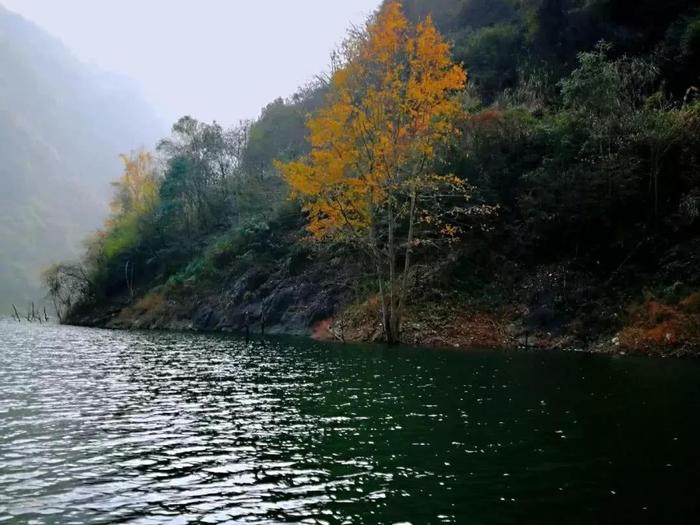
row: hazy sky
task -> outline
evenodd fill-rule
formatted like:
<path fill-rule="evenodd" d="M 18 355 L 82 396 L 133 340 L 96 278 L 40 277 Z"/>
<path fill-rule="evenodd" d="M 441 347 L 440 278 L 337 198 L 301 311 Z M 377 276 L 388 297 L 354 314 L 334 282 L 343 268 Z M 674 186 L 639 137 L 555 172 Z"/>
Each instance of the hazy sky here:
<path fill-rule="evenodd" d="M 327 67 L 331 50 L 343 39 L 349 25 L 360 23 L 379 5 L 380 0 L 0 0 L 1 4 L 33 21 L 61 40 L 82 60 L 94 63 L 107 70 L 127 75 L 139 83 L 149 102 L 169 121 L 186 113 L 206 121 L 217 120 L 228 125 L 241 119 L 255 117 L 263 106 L 278 96 L 287 96 Z"/>

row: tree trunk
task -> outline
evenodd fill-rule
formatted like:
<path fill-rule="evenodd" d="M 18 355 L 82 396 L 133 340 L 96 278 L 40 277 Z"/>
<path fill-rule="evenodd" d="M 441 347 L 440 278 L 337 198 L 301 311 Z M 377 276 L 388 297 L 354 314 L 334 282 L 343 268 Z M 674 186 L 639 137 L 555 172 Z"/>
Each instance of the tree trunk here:
<path fill-rule="evenodd" d="M 133 280 L 133 274 L 134 270 L 130 260 L 127 260 L 125 264 L 125 280 L 128 292 L 132 301 L 134 297 Z"/>
<path fill-rule="evenodd" d="M 394 234 L 395 224 L 393 204 L 390 200 L 388 206 L 388 253 L 389 275 L 389 305 L 387 333 L 387 342 L 391 344 L 398 342 L 399 338 L 399 327 L 400 323 L 397 314 L 397 303 L 398 295 L 396 292 L 396 250 Z"/>
<path fill-rule="evenodd" d="M 387 302 L 386 292 L 384 288 L 383 279 L 383 273 L 381 253 L 378 244 L 376 232 L 376 219 L 375 212 L 371 190 L 367 192 L 367 202 L 370 213 L 370 226 L 368 230 L 371 257 L 374 261 L 377 277 L 378 286 L 382 312 L 382 328 L 388 343 L 393 343 L 390 325 L 390 306 Z"/>
<path fill-rule="evenodd" d="M 407 242 L 405 252 L 404 265 L 397 312 L 397 318 L 400 323 L 405 302 L 405 297 L 408 284 L 408 277 L 410 266 L 410 261 L 414 232 L 415 214 L 417 199 L 417 195 L 415 189 L 414 189 L 411 195 L 411 202 L 409 216 L 409 227 L 407 237 Z"/>

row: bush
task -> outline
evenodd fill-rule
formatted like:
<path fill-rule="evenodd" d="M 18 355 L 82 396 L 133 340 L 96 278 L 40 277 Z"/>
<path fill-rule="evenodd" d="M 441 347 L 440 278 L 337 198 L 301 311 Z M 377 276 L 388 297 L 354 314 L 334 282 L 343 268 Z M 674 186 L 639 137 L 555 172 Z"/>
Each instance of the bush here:
<path fill-rule="evenodd" d="M 485 27 L 468 36 L 462 41 L 457 43 L 454 54 L 456 59 L 464 63 L 472 81 L 476 84 L 480 94 L 488 101 L 492 101 L 500 92 L 516 83 L 518 67 L 524 44 L 522 35 L 516 26 L 508 24 L 501 24 L 489 27 Z"/>
<path fill-rule="evenodd" d="M 696 57 L 700 57 L 700 14 L 694 18 L 689 20 L 682 37 L 681 38 L 681 50 L 684 55 L 689 58 Z"/>
<path fill-rule="evenodd" d="M 628 324 L 618 335 L 620 347 L 627 350 L 639 351 L 673 349 L 687 345 L 695 345 L 700 344 L 700 293 L 694 292 L 674 305 L 654 298 L 647 299 L 644 303 L 632 307 L 629 313 Z"/>

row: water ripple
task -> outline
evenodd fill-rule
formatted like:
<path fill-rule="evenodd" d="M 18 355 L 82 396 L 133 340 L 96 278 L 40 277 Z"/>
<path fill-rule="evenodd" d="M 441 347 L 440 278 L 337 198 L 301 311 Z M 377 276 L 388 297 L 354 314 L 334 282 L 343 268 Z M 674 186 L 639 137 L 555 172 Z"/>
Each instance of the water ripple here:
<path fill-rule="evenodd" d="M 620 519 L 637 523 L 681 523 L 698 512 L 699 424 L 684 417 L 698 408 L 700 369 L 696 364 L 652 364 L 576 355 L 465 353 L 355 346 L 328 346 L 301 340 L 275 339 L 247 344 L 235 338 L 163 333 L 127 333 L 0 321 L 0 523 L 122 523 L 145 524 L 228 523 L 613 523 Z"/>

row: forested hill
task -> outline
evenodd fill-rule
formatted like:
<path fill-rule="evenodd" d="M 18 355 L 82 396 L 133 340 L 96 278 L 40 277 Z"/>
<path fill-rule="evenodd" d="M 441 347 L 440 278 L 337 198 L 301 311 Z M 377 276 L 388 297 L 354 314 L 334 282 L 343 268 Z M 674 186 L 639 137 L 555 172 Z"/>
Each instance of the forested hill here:
<path fill-rule="evenodd" d="M 513 346 L 524 340 L 540 346 L 682 353 L 700 348 L 700 11 L 695 0 L 406 0 L 385 2 L 364 28 L 354 31 L 335 57 L 333 75 L 267 107 L 258 120 L 230 130 L 183 117 L 155 153 L 161 163 L 145 152 L 130 158 L 116 189 L 111 217 L 80 263 L 56 266 L 46 281 L 68 322 L 128 327 L 181 327 L 210 330 L 264 329 L 340 338 L 402 341 L 443 345 Z"/>
<path fill-rule="evenodd" d="M 653 58 L 666 89 L 676 97 L 683 97 L 687 89 L 698 84 L 698 56 L 694 50 L 697 45 L 697 19 L 692 16 L 699 6 L 691 0 L 407 0 L 403 3 L 408 17 L 416 21 L 430 15 L 439 29 L 454 45 L 454 58 L 466 64 L 476 90 L 485 102 L 490 103 L 514 90 L 522 92 L 533 82 L 540 82 L 539 93 L 550 97 L 544 101 L 556 105 L 558 94 L 556 83 L 576 66 L 579 52 L 592 50 L 601 40 L 611 45 L 609 57 L 632 56 Z"/>
<path fill-rule="evenodd" d="M 110 182 L 118 177 L 121 167 L 119 153 L 140 147 L 153 145 L 165 129 L 129 82 L 81 63 L 58 41 L 30 22 L 0 6 L 0 305 L 4 309 L 14 302 L 24 309 L 30 300 L 43 301 L 44 292 L 40 288 L 40 273 L 57 258 L 78 257 L 85 237 L 99 226 L 107 213 L 111 191 Z"/>

